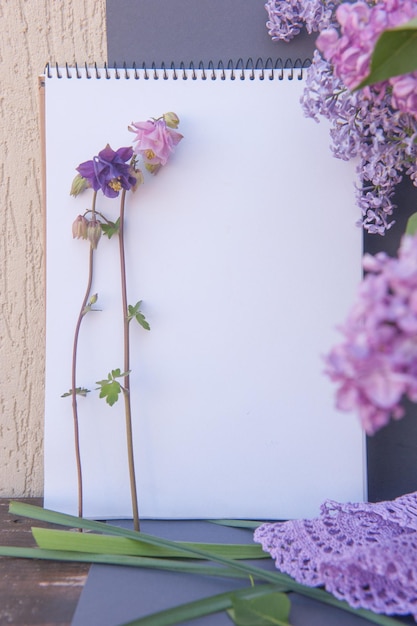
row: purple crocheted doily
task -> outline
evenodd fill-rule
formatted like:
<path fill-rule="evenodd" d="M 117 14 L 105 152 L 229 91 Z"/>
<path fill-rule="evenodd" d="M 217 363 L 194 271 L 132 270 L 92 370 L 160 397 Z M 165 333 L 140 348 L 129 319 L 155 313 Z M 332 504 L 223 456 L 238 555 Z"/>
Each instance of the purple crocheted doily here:
<path fill-rule="evenodd" d="M 417 621 L 417 492 L 400 497 L 393 501 L 374 503 L 341 504 L 328 500 L 322 505 L 319 517 L 311 520 L 297 520 L 280 523 L 265 523 L 255 531 L 254 540 L 262 545 L 263 550 L 270 553 L 276 564 L 277 569 L 289 575 L 299 582 L 309 586 L 323 586 L 331 593 L 356 608 L 365 608 L 378 613 L 403 615 L 411 613 Z"/>

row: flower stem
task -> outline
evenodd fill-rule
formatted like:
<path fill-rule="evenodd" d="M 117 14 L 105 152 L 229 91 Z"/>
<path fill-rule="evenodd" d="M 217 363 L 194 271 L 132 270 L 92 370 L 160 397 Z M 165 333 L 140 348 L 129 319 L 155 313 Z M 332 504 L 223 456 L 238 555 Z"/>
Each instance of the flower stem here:
<path fill-rule="evenodd" d="M 79 426 L 77 394 L 76 390 L 77 388 L 77 355 L 80 329 L 82 321 L 84 317 L 87 304 L 90 295 L 93 277 L 93 271 L 94 249 L 90 244 L 88 268 L 88 273 L 87 286 L 78 317 L 74 334 L 72 360 L 72 380 L 71 387 L 72 405 L 74 428 L 74 436 L 77 474 L 78 494 L 78 516 L 83 517 L 83 487 L 82 468 L 80 447 Z M 94 216 L 97 192 L 94 192 L 91 211 Z"/>
<path fill-rule="evenodd" d="M 129 471 L 132 507 L 134 530 L 140 531 L 137 491 L 134 459 L 131 406 L 130 387 L 130 338 L 129 327 L 130 323 L 128 313 L 126 275 L 125 250 L 124 241 L 124 219 L 126 190 L 123 190 L 121 195 L 120 212 L 119 241 L 122 303 L 123 314 L 124 358 L 124 372 L 127 372 L 124 381 L 123 393 L 125 406 L 126 433 Z"/>

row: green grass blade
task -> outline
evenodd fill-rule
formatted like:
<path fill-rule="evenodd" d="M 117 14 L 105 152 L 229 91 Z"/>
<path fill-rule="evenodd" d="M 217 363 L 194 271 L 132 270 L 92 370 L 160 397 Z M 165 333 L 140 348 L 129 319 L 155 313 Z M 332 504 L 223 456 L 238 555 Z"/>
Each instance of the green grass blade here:
<path fill-rule="evenodd" d="M 380 626 L 399 626 L 400 622 L 384 616 L 378 615 L 364 609 L 354 609 L 345 602 L 339 600 L 329 593 L 321 589 L 308 587 L 298 583 L 288 576 L 279 572 L 266 571 L 254 565 L 232 560 L 217 556 L 213 556 L 209 552 L 182 547 L 181 548 L 174 542 L 143 533 L 124 529 L 100 522 L 96 522 L 73 516 L 43 509 L 35 506 L 17 502 L 11 502 L 9 509 L 11 513 L 44 521 L 79 528 L 95 530 L 109 534 L 113 534 L 147 542 L 153 545 L 158 545 L 166 547 L 180 549 L 185 553 L 194 554 L 204 559 L 224 565 L 232 570 L 243 573 L 256 579 L 283 586 L 302 595 L 336 607 L 363 617 Z"/>
<path fill-rule="evenodd" d="M 33 528 L 32 533 L 39 548 L 77 551 L 107 554 L 117 554 L 169 558 L 179 557 L 184 558 L 197 558 L 193 554 L 185 553 L 181 550 L 143 543 L 139 538 L 134 540 L 123 537 L 114 537 L 89 533 L 78 533 L 40 528 Z M 221 556 L 231 559 L 248 559 L 271 558 L 267 555 L 258 544 L 220 544 L 181 542 L 175 542 L 180 546 L 206 551 L 215 556 Z"/>
<path fill-rule="evenodd" d="M 170 626 L 181 623 L 207 615 L 220 612 L 228 609 L 232 607 L 233 598 L 254 598 L 269 592 L 276 588 L 272 585 L 264 585 L 257 587 L 249 587 L 241 590 L 220 594 L 178 606 L 131 621 L 121 626 Z"/>
<path fill-rule="evenodd" d="M 205 520 L 208 522 L 219 525 L 230 527 L 254 530 L 266 522 L 259 521 L 243 520 L 219 519 L 221 520 Z"/>
<path fill-rule="evenodd" d="M 226 578 L 248 579 L 248 575 L 223 567 L 213 566 L 187 561 L 183 561 L 146 557 L 139 557 L 126 555 L 98 554 L 60 550 L 51 550 L 36 548 L 32 548 L 5 546 L 0 546 L 0 557 L 8 557 L 58 561 L 90 563 L 138 567 L 184 573 L 207 575 Z"/>

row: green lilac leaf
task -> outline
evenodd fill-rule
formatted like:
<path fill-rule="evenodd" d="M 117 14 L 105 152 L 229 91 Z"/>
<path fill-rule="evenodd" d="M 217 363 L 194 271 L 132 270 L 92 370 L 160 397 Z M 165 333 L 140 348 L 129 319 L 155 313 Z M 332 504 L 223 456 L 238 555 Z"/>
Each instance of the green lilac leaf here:
<path fill-rule="evenodd" d="M 232 603 L 232 609 L 227 611 L 234 623 L 238 626 L 290 626 L 289 615 L 291 604 L 287 594 L 275 592 L 270 592 L 258 597 L 250 599 L 238 597 L 233 598 Z"/>
<path fill-rule="evenodd" d="M 384 31 L 377 40 L 371 60 L 370 71 L 369 75 L 360 84 L 357 89 L 379 82 L 386 80 L 391 77 L 411 72 L 417 70 L 417 18 L 413 18 L 412 20 L 398 27 Z"/>
<path fill-rule="evenodd" d="M 79 387 L 78 386 L 75 390 L 76 395 L 83 396 L 81 397 L 86 397 L 87 393 L 91 392 L 90 391 L 90 390 L 85 388 Z M 72 389 L 69 390 L 69 391 L 61 395 L 62 398 L 72 396 Z"/>
<path fill-rule="evenodd" d="M 417 232 L 417 212 L 410 216 L 407 222 L 405 233 L 408 235 L 415 235 Z"/>
<path fill-rule="evenodd" d="M 110 240 L 113 235 L 118 234 L 120 227 L 120 218 L 118 218 L 115 222 L 101 223 L 101 227 L 103 234 L 107 236 Z"/>

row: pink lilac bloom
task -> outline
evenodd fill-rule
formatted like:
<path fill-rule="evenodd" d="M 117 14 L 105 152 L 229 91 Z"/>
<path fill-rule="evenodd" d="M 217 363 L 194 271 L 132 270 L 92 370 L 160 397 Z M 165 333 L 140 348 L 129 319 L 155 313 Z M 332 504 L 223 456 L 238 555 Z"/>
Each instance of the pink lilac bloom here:
<path fill-rule="evenodd" d="M 336 9 L 336 16 L 339 27 L 332 27 L 322 30 L 316 41 L 317 48 L 321 51 L 324 57 L 332 63 L 335 72 L 343 81 L 346 86 L 351 89 L 357 86 L 369 73 L 371 56 L 376 42 L 380 34 L 385 30 L 405 23 L 417 15 L 417 0 L 381 0 L 372 6 L 362 0 L 352 3 L 343 3 Z"/>
<path fill-rule="evenodd" d="M 86 179 L 91 187 L 97 192 L 100 188 L 104 195 L 111 198 L 117 197 L 121 189 L 130 190 L 136 183 L 136 179 L 132 174 L 130 166 L 127 162 L 133 157 L 133 149 L 130 147 L 123 147 L 115 151 L 108 145 L 91 160 L 81 163 L 76 169 L 82 177 Z"/>
<path fill-rule="evenodd" d="M 132 123 L 128 128 L 137 135 L 134 140 L 137 144 L 135 148 L 135 153 L 140 154 L 144 157 L 146 163 L 152 166 L 162 166 L 166 164 L 175 147 L 183 137 L 180 133 L 168 127 L 164 119 L 162 118 L 157 120 L 150 120 L 143 122 Z"/>
<path fill-rule="evenodd" d="M 400 76 L 392 77 L 389 81 L 392 87 L 392 105 L 396 108 L 405 113 L 408 113 L 417 117 L 417 72 L 413 72 L 408 74 Z"/>
<path fill-rule="evenodd" d="M 341 410 L 357 412 L 364 430 L 371 435 L 387 424 L 391 419 L 399 419 L 405 414 L 401 402 L 405 397 L 413 402 L 417 402 L 417 236 L 405 235 L 402 239 L 397 258 L 392 258 L 382 252 L 374 256 L 368 255 L 364 256 L 364 268 L 367 273 L 359 288 L 354 305 L 341 331 L 344 337 L 343 342 L 334 347 L 326 358 L 326 372 L 337 385 L 337 407 Z"/>

